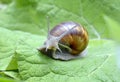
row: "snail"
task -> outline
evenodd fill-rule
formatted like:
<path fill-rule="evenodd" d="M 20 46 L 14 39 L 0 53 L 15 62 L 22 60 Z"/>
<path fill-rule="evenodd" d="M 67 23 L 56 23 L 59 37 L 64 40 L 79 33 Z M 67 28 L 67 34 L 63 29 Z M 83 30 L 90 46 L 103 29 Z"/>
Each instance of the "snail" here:
<path fill-rule="evenodd" d="M 43 46 L 37 49 L 40 51 L 40 52 L 54 59 L 65 60 L 69 60 L 81 57 L 84 57 L 87 53 L 87 48 L 86 50 L 89 41 L 88 37 L 88 33 L 85 28 L 78 24 L 74 22 L 70 21 L 71 22 L 64 22 L 56 26 L 50 31 L 49 28 L 49 22 L 48 25 L 48 33 L 47 40 L 45 41 Z"/>

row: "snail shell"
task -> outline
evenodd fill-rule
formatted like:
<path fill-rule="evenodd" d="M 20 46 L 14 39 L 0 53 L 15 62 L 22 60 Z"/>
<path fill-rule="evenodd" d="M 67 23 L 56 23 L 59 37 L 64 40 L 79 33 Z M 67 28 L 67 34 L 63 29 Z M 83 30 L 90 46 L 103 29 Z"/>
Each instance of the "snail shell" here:
<path fill-rule="evenodd" d="M 80 25 L 74 22 L 65 22 L 63 23 L 62 23 L 56 26 L 50 31 L 49 31 L 47 39 L 42 47 L 41 47 L 37 50 L 41 50 L 39 51 L 41 52 L 52 58 L 57 59 L 64 60 L 68 60 L 80 57 L 84 57 L 82 56 L 86 55 L 86 48 L 88 44 L 89 40 L 88 39 L 88 34 L 84 27 L 83 27 Z"/>

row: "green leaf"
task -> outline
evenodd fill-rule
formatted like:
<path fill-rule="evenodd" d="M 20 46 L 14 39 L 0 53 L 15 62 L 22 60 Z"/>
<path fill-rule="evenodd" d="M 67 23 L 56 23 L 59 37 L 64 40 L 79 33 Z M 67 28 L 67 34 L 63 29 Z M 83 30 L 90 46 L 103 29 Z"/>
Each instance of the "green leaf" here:
<path fill-rule="evenodd" d="M 20 82 L 22 81 L 18 81 L 8 78 L 2 77 L 1 79 L 0 77 L 0 82 Z"/>
<path fill-rule="evenodd" d="M 17 80 L 21 80 L 20 79 L 19 75 L 17 71 L 16 72 L 11 70 L 12 71 L 4 71 L 0 72 L 0 76 L 8 77 L 9 78 L 13 78 Z"/>
<path fill-rule="evenodd" d="M 42 54 L 35 48 L 40 47 L 37 45 L 42 45 L 42 43 L 45 39 L 45 37 L 43 36 L 38 36 L 27 33 L 16 31 L 11 31 L 1 28 L 0 30 L 2 35 L 4 34 L 4 39 L 5 37 L 6 39 L 9 34 L 9 39 L 13 38 L 11 39 L 13 40 L 9 40 L 11 44 L 13 42 L 14 44 L 17 40 L 17 45 L 13 45 L 13 50 L 15 46 L 17 48 L 15 49 L 18 61 L 18 67 L 20 75 L 22 80 L 24 80 L 28 82 L 43 82 L 47 81 L 51 82 L 55 82 L 59 80 L 61 82 L 73 82 L 73 81 L 77 82 L 81 81 L 85 82 L 89 80 L 92 82 L 101 81 L 112 81 L 119 82 L 120 72 L 120 71 L 117 67 L 116 63 L 115 59 L 116 60 L 114 53 L 114 43 L 113 41 L 101 39 L 102 40 L 93 39 L 95 40 L 90 40 L 88 48 L 88 53 L 86 57 L 79 59 L 72 60 L 68 61 L 65 61 L 55 60 L 48 57 L 43 54 Z M 6 36 L 4 33 L 7 33 Z M 109 47 L 105 47 L 108 46 L 109 44 Z M 11 55 L 13 55 L 12 53 Z"/>
<path fill-rule="evenodd" d="M 74 82 L 72 81 L 79 82 L 86 82 L 89 80 L 91 81 L 89 82 L 106 81 L 110 81 L 119 82 L 120 78 L 119 80 L 120 74 L 120 70 L 117 68 L 115 56 L 113 52 L 114 44 L 114 42 L 107 40 L 90 40 L 90 42 L 88 48 L 88 54 L 85 58 L 81 59 L 79 59 L 68 61 L 64 61 L 54 60 L 47 57 L 42 54 L 39 54 L 37 50 L 25 50 L 26 48 L 24 50 L 24 52 L 22 48 L 18 53 L 19 57 L 20 55 L 19 63 L 20 73 L 22 77 L 22 79 L 27 80 L 27 82 L 33 82 L 33 81 L 37 82 L 41 81 L 40 82 L 50 81 L 48 82 L 55 82 L 59 80 L 61 82 Z M 109 47 L 107 48 L 105 47 L 109 45 Z M 33 41 L 35 41 L 34 39 Z"/>
<path fill-rule="evenodd" d="M 16 48 L 15 45 L 17 45 L 17 39 L 16 41 L 17 37 L 18 36 L 14 36 L 14 38 L 12 38 L 13 33 L 11 32 L 7 34 L 7 32 L 3 29 L 0 28 L 0 70 L 12 70 L 17 69 L 17 65 L 15 53 L 17 52 L 15 52 Z"/>

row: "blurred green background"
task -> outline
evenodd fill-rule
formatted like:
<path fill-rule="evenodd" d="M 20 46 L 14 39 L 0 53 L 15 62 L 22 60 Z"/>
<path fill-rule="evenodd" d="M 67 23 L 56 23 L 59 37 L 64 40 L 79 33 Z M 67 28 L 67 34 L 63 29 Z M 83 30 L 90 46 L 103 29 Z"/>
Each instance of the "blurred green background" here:
<path fill-rule="evenodd" d="M 3 7 L 2 9 L 1 7 L 0 18 L 1 18 L 0 22 L 0 26 L 8 29 L 15 30 L 19 30 L 36 34 L 40 35 L 41 34 L 46 33 L 47 25 L 46 20 L 46 16 L 49 16 L 50 18 L 50 25 L 52 29 L 55 25 L 56 25 L 62 22 L 69 21 L 74 21 L 79 23 L 83 25 L 88 31 L 90 35 L 90 38 L 111 38 L 111 34 L 109 30 L 110 27 L 108 25 L 110 24 L 103 18 L 106 16 L 107 16 L 113 20 L 114 20 L 119 23 L 120 21 L 119 16 L 120 18 L 120 11 L 119 6 L 120 0 L 104 0 L 100 1 L 96 0 L 73 0 L 75 1 L 69 0 L 69 2 L 68 4 L 68 0 L 45 0 L 47 1 L 41 0 L 1 0 L 0 2 Z M 46 30 L 44 30 L 40 28 L 44 28 Z"/>

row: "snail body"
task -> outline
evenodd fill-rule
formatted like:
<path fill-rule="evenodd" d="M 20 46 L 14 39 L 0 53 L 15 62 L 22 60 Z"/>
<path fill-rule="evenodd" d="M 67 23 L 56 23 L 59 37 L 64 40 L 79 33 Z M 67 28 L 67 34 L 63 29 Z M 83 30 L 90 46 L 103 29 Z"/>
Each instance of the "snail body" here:
<path fill-rule="evenodd" d="M 41 52 L 52 58 L 57 59 L 64 60 L 68 60 L 84 56 L 85 54 L 86 56 L 86 48 L 88 44 L 88 34 L 84 27 L 83 27 L 80 25 L 74 22 L 65 22 L 63 23 L 62 23 L 56 26 L 50 31 L 48 31 L 48 35 L 47 39 L 42 47 L 41 47 L 37 50 L 41 50 L 39 51 Z"/>

